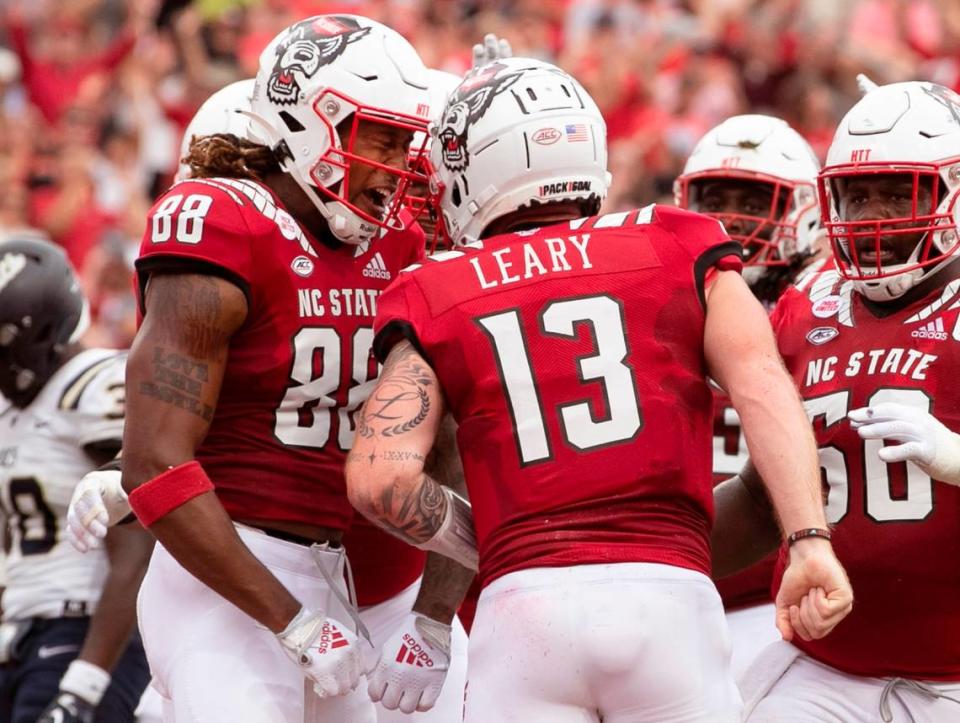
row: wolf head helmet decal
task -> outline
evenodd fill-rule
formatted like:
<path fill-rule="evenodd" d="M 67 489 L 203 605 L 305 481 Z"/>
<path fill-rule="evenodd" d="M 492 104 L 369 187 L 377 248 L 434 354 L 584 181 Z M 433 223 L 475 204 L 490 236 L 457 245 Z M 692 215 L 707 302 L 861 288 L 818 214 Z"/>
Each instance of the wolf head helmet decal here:
<path fill-rule="evenodd" d="M 297 24 L 291 28 L 285 41 L 276 47 L 276 61 L 266 89 L 267 97 L 274 103 L 280 105 L 293 105 L 301 99 L 301 82 L 312 77 L 319 68 L 329 64 L 342 54 L 349 44 L 358 40 L 370 32 L 370 27 L 361 27 L 354 18 L 343 16 L 323 16 L 309 19 Z"/>
<path fill-rule="evenodd" d="M 466 146 L 468 128 L 481 118 L 490 106 L 494 97 L 508 88 L 520 77 L 521 72 L 500 73 L 509 67 L 501 63 L 492 63 L 478 69 L 466 77 L 456 89 L 449 100 L 438 134 L 438 138 L 442 147 L 442 159 L 445 166 L 452 171 L 463 171 L 469 163 L 469 156 Z"/>

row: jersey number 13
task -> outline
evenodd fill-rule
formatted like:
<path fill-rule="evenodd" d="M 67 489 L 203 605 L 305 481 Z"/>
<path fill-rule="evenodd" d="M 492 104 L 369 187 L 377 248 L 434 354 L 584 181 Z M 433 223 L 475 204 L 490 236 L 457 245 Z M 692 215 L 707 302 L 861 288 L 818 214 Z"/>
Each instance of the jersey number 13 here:
<path fill-rule="evenodd" d="M 633 440 L 644 425 L 631 366 L 626 360 L 629 352 L 626 338 L 622 305 L 617 300 L 605 295 L 551 301 L 543 307 L 539 315 L 540 334 L 547 337 L 578 339 L 578 325 L 587 324 L 595 342 L 596 353 L 579 358 L 570 372 L 571 381 L 582 383 L 597 380 L 601 383 L 608 413 L 606 418 L 595 419 L 586 400 L 558 406 L 560 425 L 565 442 L 581 452 Z M 492 344 L 511 416 L 521 464 L 526 465 L 550 459 L 552 455 L 545 419 L 545 412 L 531 360 L 529 342 L 524 333 L 519 310 L 513 309 L 475 319 Z"/>

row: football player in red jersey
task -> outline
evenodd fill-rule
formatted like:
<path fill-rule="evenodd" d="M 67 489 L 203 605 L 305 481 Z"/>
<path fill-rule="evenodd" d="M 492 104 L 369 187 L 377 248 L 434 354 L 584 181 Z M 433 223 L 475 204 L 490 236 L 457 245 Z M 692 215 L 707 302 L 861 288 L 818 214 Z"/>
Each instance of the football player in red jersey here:
<path fill-rule="evenodd" d="M 730 118 L 709 131 L 698 142 L 674 185 L 675 202 L 679 207 L 707 214 L 721 221 L 731 238 L 744 247 L 744 268 L 742 275 L 761 302 L 769 309 L 814 255 L 821 229 L 816 192 L 816 181 L 819 163 L 810 145 L 782 119 L 764 115 L 743 115 Z"/>
<path fill-rule="evenodd" d="M 820 165 L 808 143 L 782 119 L 762 115 L 740 115 L 725 120 L 699 140 L 674 186 L 676 203 L 679 207 L 707 214 L 722 222 L 730 236 L 745 248 L 743 276 L 764 307 L 772 309 L 774 302 L 811 260 L 822 230 L 815 186 Z M 732 669 L 736 678 L 761 650 L 779 638 L 775 623 L 775 609 L 770 595 L 775 553 L 749 569 L 716 582 L 724 603 L 732 644 Z M 714 385 L 713 483 L 718 484 L 739 472 L 749 456 L 739 419 L 728 397 Z"/>
<path fill-rule="evenodd" d="M 389 535 L 358 514 L 342 540 L 353 570 L 359 616 L 369 633 L 371 643 L 381 652 L 379 664 L 369 674 L 371 696 L 380 704 L 377 708 L 378 723 L 400 723 L 415 711 L 415 721 L 444 723 L 460 716 L 466 672 L 466 635 L 458 621 L 450 619 L 453 609 L 437 598 L 454 591 L 453 603 L 459 579 L 464 580 L 463 572 L 454 570 L 438 556 L 424 553 Z M 183 156 L 188 156 L 190 135 L 208 135 L 218 131 L 244 136 L 247 128 L 236 124 L 250 109 L 253 79 L 226 87 L 207 101 L 185 133 Z M 457 77 L 428 69 L 431 114 L 441 112 L 450 89 L 460 81 Z M 463 478 L 453 443 L 438 446 L 432 465 L 446 479 Z M 431 666 L 425 666 L 422 659 L 411 655 L 401 656 L 399 652 L 410 647 L 411 639 L 429 651 Z M 442 645 L 432 647 L 423 640 L 420 628 L 434 631 L 431 640 L 439 639 Z M 411 163 L 421 162 L 416 134 L 412 145 Z M 439 468 L 454 468 L 444 473 Z"/>
<path fill-rule="evenodd" d="M 960 575 L 953 561 L 960 553 L 960 437 L 960 401 L 953 396 L 960 357 L 960 264 L 957 260 L 960 181 L 960 96 L 932 83 L 906 82 L 871 89 L 841 120 L 819 181 L 824 221 L 832 244 L 835 264 L 807 277 L 784 294 L 772 317 L 780 350 L 805 402 L 820 448 L 820 463 L 828 492 L 826 510 L 836 548 L 859 595 L 853 613 L 828 639 L 772 644 L 741 679 L 748 721 L 954 721 L 960 719 L 960 622 L 955 603 Z M 723 554 L 735 553 L 738 533 L 756 546 L 763 519 L 751 530 L 758 480 L 750 465 L 740 475 L 717 489 L 717 527 L 730 531 Z"/>
<path fill-rule="evenodd" d="M 378 295 L 402 267 L 423 256 L 423 235 L 400 210 L 405 186 L 414 176 L 406 168 L 412 134 L 426 127 L 425 69 L 411 46 L 391 29 L 356 16 L 318 16 L 291 25 L 264 49 L 253 93 L 251 134 L 259 143 L 227 135 L 213 135 L 192 146 L 188 164 L 193 178 L 175 185 L 153 208 L 137 265 L 143 322 L 128 365 L 130 408 L 138 423 L 124 439 L 123 484 L 136 515 L 161 541 L 141 590 L 140 621 L 156 683 L 177 721 L 374 721 L 376 715 L 364 689 L 355 689 L 363 674 L 357 616 L 344 590 L 341 538 L 353 515 L 343 489 L 342 463 L 353 436 L 353 415 L 370 389 L 378 367 L 369 354 Z"/>
<path fill-rule="evenodd" d="M 664 206 L 594 217 L 608 186 L 604 123 L 593 101 L 574 79 L 548 63 L 518 58 L 495 61 L 468 74 L 449 101 L 432 152 L 446 227 L 456 242 L 474 241 L 401 275 L 380 300 L 374 349 L 386 365 L 358 423 L 357 439 L 347 462 L 348 493 L 357 509 L 402 538 L 469 564 L 479 556 L 483 588 L 471 636 L 466 721 L 738 721 L 740 703 L 728 666 L 728 646 L 720 600 L 708 576 L 711 487 L 709 461 L 711 420 L 707 370 L 730 390 L 756 451 L 776 482 L 771 488 L 787 532 L 824 527 L 812 435 L 799 401 L 778 360 L 765 314 L 739 276 L 740 249 L 713 219 Z M 826 538 L 810 536 L 792 546 L 793 563 L 779 595 L 781 630 L 818 638 L 845 615 L 853 596 Z M 473 508 L 428 476 L 421 463 L 448 408 L 458 423 L 458 440 Z"/>

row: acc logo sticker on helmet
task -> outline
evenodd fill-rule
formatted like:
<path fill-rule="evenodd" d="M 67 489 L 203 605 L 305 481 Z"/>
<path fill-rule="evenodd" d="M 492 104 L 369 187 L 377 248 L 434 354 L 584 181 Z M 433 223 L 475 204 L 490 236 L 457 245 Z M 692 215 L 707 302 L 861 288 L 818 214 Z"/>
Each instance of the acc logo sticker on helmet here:
<path fill-rule="evenodd" d="M 278 105 L 293 105 L 300 100 L 302 82 L 312 77 L 320 67 L 328 65 L 343 53 L 347 45 L 360 39 L 370 32 L 370 27 L 363 27 L 353 18 L 345 16 L 321 16 L 293 25 L 286 37 L 276 48 L 277 57 L 266 88 L 266 93 L 269 100 Z"/>
<path fill-rule="evenodd" d="M 554 128 L 547 127 L 538 130 L 532 135 L 531 140 L 536 143 L 542 145 L 551 145 L 557 142 L 562 137 L 562 133 L 558 130 Z"/>

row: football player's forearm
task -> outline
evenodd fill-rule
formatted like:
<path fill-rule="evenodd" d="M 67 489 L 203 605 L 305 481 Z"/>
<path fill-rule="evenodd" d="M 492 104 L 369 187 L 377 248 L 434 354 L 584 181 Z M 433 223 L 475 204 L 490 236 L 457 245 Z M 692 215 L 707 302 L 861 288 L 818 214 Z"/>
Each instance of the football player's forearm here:
<path fill-rule="evenodd" d="M 413 476 L 386 477 L 390 470 L 385 470 L 377 477 L 382 483 L 375 486 L 364 486 L 359 493 L 351 495 L 351 502 L 358 511 L 379 527 L 411 545 L 420 545 L 434 537 L 440 529 L 447 511 L 448 500 L 440 484 L 424 473 Z"/>
<path fill-rule="evenodd" d="M 355 508 L 374 523 L 408 543 L 416 545 L 430 540 L 441 528 L 448 502 L 440 484 L 424 471 L 428 456 L 434 448 L 444 416 L 443 401 L 435 374 L 409 342 L 399 342 L 388 355 L 380 378 L 358 417 L 356 436 L 346 466 L 347 494 Z"/>
<path fill-rule="evenodd" d="M 232 522 L 214 493 L 208 492 L 192 499 L 150 525 L 150 530 L 169 553 L 192 575 L 272 631 L 281 632 L 302 606 L 279 581 L 250 551 L 240 538 Z"/>
<path fill-rule="evenodd" d="M 475 576 L 474 571 L 438 553 L 430 552 L 427 556 L 423 577 L 417 598 L 412 608 L 414 612 L 419 613 L 439 622 L 450 624 L 462 602 Z"/>
<path fill-rule="evenodd" d="M 795 387 L 780 358 L 768 317 L 743 280 L 733 272 L 721 272 L 709 290 L 704 338 L 704 351 L 710 373 L 728 394 L 739 416 L 752 461 L 766 484 L 772 504 L 784 528 L 789 532 L 805 527 L 825 527 L 817 450 L 812 430 Z"/>
<path fill-rule="evenodd" d="M 111 671 L 126 648 L 136 624 L 136 598 L 155 542 L 150 534 L 137 526 L 125 526 L 111 529 L 106 540 L 106 547 L 110 562 L 110 570 L 105 580 L 96 611 L 91 619 L 89 629 L 78 658 L 95 665 L 107 671 Z"/>
<path fill-rule="evenodd" d="M 786 373 L 778 357 L 759 359 L 750 366 L 753 382 L 744 389 L 731 390 L 730 394 L 741 420 L 751 459 L 766 486 L 771 502 L 783 529 L 788 534 L 801 528 L 826 526 L 819 469 L 818 453 L 811 426 L 791 379 Z"/>

